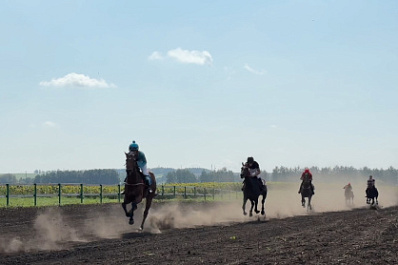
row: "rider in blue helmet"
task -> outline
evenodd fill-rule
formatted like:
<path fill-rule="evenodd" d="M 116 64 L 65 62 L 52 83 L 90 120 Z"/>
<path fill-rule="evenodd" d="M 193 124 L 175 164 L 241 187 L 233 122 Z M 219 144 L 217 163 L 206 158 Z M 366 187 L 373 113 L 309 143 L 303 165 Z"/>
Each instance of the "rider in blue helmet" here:
<path fill-rule="evenodd" d="M 151 193 L 154 191 L 151 189 L 152 181 L 151 177 L 149 176 L 149 172 L 147 166 L 147 161 L 145 155 L 142 151 L 139 151 L 139 146 L 134 140 L 129 146 L 129 150 L 131 154 L 132 152 L 137 159 L 136 161 L 144 176 L 144 181 L 145 179 L 147 186 L 148 184 L 148 192 Z"/>

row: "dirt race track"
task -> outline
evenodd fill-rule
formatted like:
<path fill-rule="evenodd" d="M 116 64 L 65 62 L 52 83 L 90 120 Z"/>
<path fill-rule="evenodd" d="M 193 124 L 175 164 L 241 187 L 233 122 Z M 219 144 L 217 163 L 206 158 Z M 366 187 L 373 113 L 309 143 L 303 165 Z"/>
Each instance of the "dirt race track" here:
<path fill-rule="evenodd" d="M 270 190 L 266 205 L 267 218 L 243 216 L 240 199 L 222 203 L 155 203 L 151 209 L 143 232 L 138 231 L 141 218 L 143 203 L 140 204 L 136 213 L 135 224 L 130 226 L 119 204 L 87 205 L 35 208 L 0 208 L 0 264 L 350 264 L 398 264 L 398 198 L 396 188 L 380 188 L 383 195 L 379 197 L 380 207 L 372 210 L 365 202 L 364 198 L 356 199 L 355 206 L 347 206 L 342 197 L 336 198 L 336 192 L 330 185 L 323 187 L 318 184 L 318 191 L 313 200 L 313 212 L 308 212 L 302 208 L 295 185 L 292 189 Z M 360 194 L 363 190 L 357 189 L 355 194 Z M 340 183 L 336 188 L 342 191 Z"/>

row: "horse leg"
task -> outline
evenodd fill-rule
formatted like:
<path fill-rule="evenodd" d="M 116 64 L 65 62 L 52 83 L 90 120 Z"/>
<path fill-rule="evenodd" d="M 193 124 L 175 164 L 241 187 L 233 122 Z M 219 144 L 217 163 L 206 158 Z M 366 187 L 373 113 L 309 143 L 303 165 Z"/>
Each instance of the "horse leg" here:
<path fill-rule="evenodd" d="M 126 217 L 130 217 L 129 213 L 127 211 L 126 204 L 124 201 L 122 204 L 122 207 L 126 215 Z"/>
<path fill-rule="evenodd" d="M 251 202 L 251 206 L 249 214 L 250 218 L 251 216 L 252 218 L 253 214 L 254 203 L 255 205 L 254 200 L 250 200 Z"/>
<path fill-rule="evenodd" d="M 245 215 L 247 215 L 247 212 L 245 211 L 246 205 L 248 198 L 244 197 L 243 202 L 243 206 L 242 207 L 244 216 Z"/>
<path fill-rule="evenodd" d="M 132 207 L 131 212 L 129 218 L 130 216 L 129 224 L 132 225 L 134 224 L 134 210 L 138 209 L 137 208 L 137 203 L 133 202 L 132 205 Z"/>
<path fill-rule="evenodd" d="M 146 205 L 143 217 L 142 223 L 140 229 L 143 230 L 144 224 L 146 219 L 149 212 L 150 207 L 151 207 L 152 200 L 151 196 L 150 198 L 147 198 L 146 201 Z"/>
<path fill-rule="evenodd" d="M 308 198 L 308 205 L 307 205 L 310 210 L 312 210 L 311 200 L 312 196 L 310 195 Z"/>
<path fill-rule="evenodd" d="M 303 195 L 302 196 L 302 201 L 301 199 L 302 205 L 302 207 L 305 207 L 305 199 Z"/>
<path fill-rule="evenodd" d="M 265 203 L 265 199 L 266 195 L 263 194 L 262 197 L 262 201 L 261 202 L 262 206 L 261 215 L 265 215 L 265 209 L 264 205 Z"/>
<path fill-rule="evenodd" d="M 255 205 L 255 209 L 254 209 L 256 214 L 260 213 L 260 211 L 258 209 L 258 199 L 259 197 L 254 201 Z"/>

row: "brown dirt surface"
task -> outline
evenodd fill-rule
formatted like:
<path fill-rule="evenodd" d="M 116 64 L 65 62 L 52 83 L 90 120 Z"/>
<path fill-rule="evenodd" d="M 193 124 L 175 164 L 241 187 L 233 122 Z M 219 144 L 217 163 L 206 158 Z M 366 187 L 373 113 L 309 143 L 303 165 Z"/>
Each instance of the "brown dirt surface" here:
<path fill-rule="evenodd" d="M 276 195 L 270 197 L 266 205 L 267 217 L 246 217 L 242 215 L 241 202 L 237 201 L 226 203 L 155 203 L 151 209 L 144 231 L 138 231 L 143 204 L 137 209 L 136 224 L 130 226 L 119 204 L 61 206 L 60 207 L 28 208 L 0 208 L 0 264 L 398 264 L 398 208 L 395 194 L 391 193 L 389 201 L 384 196 L 384 204 L 377 208 L 371 208 L 362 202 L 355 207 L 345 207 L 339 195 L 339 200 L 315 195 L 313 200 L 314 210 L 309 212 L 302 208 L 296 194 L 293 201 L 289 202 L 288 196 L 281 191 Z"/>

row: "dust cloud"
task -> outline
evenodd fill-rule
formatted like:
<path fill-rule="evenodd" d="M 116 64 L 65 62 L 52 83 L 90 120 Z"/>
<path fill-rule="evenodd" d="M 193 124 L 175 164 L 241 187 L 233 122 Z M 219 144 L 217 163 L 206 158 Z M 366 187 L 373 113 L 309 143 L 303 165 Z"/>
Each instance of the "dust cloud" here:
<path fill-rule="evenodd" d="M 228 225 L 241 222 L 269 220 L 309 214 L 317 214 L 330 211 L 347 211 L 357 208 L 370 207 L 366 203 L 364 183 L 351 182 L 354 194 L 354 201 L 352 205 L 346 203 L 343 186 L 348 183 L 320 183 L 314 182 L 315 188 L 315 194 L 312 199 L 313 210 L 309 211 L 301 206 L 301 197 L 298 193 L 299 183 L 269 183 L 268 188 L 268 194 L 265 205 L 266 217 L 256 214 L 252 217 L 242 215 L 242 193 L 240 192 L 229 201 L 209 203 L 183 203 L 155 202 L 150 210 L 144 229 L 144 233 L 160 233 L 168 229 L 179 228 L 191 228 L 201 226 Z M 63 207 L 47 208 L 38 212 L 33 224 L 34 236 L 22 239 L 20 232 L 7 240 L 3 238 L 0 241 L 0 253 L 29 252 L 43 250 L 55 250 L 66 249 L 82 243 L 105 239 L 118 239 L 132 233 L 137 233 L 142 220 L 142 215 L 145 205 L 144 200 L 135 212 L 135 224 L 130 226 L 120 204 L 114 204 L 99 206 L 89 206 L 81 207 L 77 206 L 72 210 L 64 211 Z M 398 204 L 398 187 L 378 186 L 379 194 L 379 208 L 393 206 Z M 247 202 L 246 211 L 250 211 L 250 202 Z"/>
<path fill-rule="evenodd" d="M 301 215 L 316 214 L 333 211 L 347 211 L 355 208 L 370 207 L 366 203 L 365 192 L 366 186 L 362 183 L 356 183 L 350 182 L 353 188 L 354 198 L 353 203 L 346 202 L 343 187 L 348 183 L 318 183 L 314 182 L 315 188 L 315 194 L 312 198 L 311 205 L 313 206 L 311 211 L 301 205 L 301 195 L 297 193 L 301 183 L 286 183 L 268 186 L 268 195 L 265 203 L 266 219 L 274 219 L 283 218 Z M 152 231 L 160 232 L 162 229 L 175 228 L 186 228 L 199 226 L 225 224 L 255 220 L 264 220 L 263 216 L 254 214 L 254 217 L 243 216 L 242 204 L 244 199 L 240 198 L 227 203 L 218 203 L 197 205 L 187 204 L 166 204 L 151 212 L 150 223 Z M 378 186 L 379 194 L 379 208 L 393 206 L 398 204 L 398 187 Z M 249 200 L 246 205 L 246 211 L 249 212 L 251 205 Z M 261 210 L 260 203 L 257 209 Z"/>

